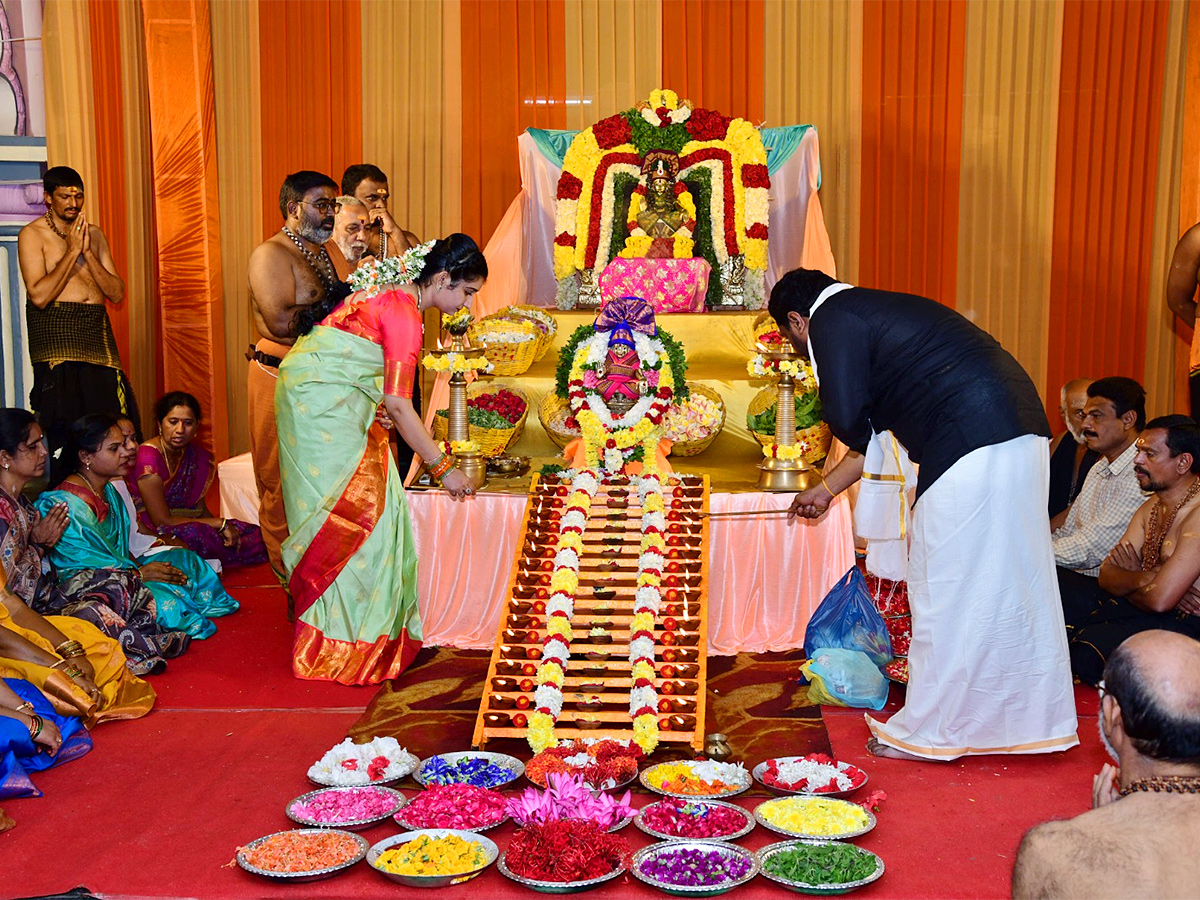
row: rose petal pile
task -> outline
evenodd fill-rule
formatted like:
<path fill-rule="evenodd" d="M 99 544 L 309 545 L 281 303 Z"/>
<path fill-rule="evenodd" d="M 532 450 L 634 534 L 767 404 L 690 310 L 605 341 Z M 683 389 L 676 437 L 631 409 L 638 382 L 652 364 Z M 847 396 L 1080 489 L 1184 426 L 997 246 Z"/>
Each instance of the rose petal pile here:
<path fill-rule="evenodd" d="M 372 782 L 389 781 L 403 777 L 411 772 L 418 762 L 418 758 L 409 753 L 392 737 L 375 738 L 364 744 L 356 744 L 348 737 L 329 751 L 308 770 L 308 777 L 319 783 L 340 786 L 366 785 Z"/>
<path fill-rule="evenodd" d="M 378 789 L 366 787 L 347 790 L 332 790 L 320 792 L 307 800 L 294 802 L 289 809 L 291 815 L 309 821 L 332 825 L 370 820 L 387 816 L 396 810 L 398 800 L 394 795 Z"/>
<path fill-rule="evenodd" d="M 253 848 L 238 847 L 244 861 L 254 867 L 272 872 L 287 873 L 309 872 L 338 866 L 354 858 L 360 851 L 360 844 L 347 834 L 334 831 L 309 832 L 297 831 L 288 831 L 270 836 Z"/>
<path fill-rule="evenodd" d="M 844 770 L 836 761 L 824 754 L 817 753 L 806 757 L 773 759 L 767 761 L 762 777 L 765 784 L 785 790 L 818 793 L 850 790 L 863 784 L 867 778 L 866 773 L 857 767 L 846 764 Z"/>
<path fill-rule="evenodd" d="M 707 438 L 722 422 L 722 411 L 720 406 L 708 397 L 694 390 L 684 402 L 671 407 L 665 418 L 666 431 L 663 437 L 673 441 L 695 441 Z"/>
<path fill-rule="evenodd" d="M 736 833 L 746 826 L 746 815 L 733 808 L 678 798 L 667 798 L 643 808 L 641 823 L 658 833 L 674 837 L 701 839 L 722 837 Z"/>
<path fill-rule="evenodd" d="M 503 795 L 495 791 L 469 784 L 449 784 L 445 785 L 431 785 L 396 814 L 395 819 L 399 824 L 414 829 L 443 828 L 466 830 L 484 828 L 502 821 L 506 816 L 507 800 Z"/>
<path fill-rule="evenodd" d="M 716 847 L 712 849 L 699 849 L 685 848 L 671 849 L 669 847 L 641 861 L 638 868 L 642 874 L 660 882 L 682 886 L 696 886 L 717 885 L 741 879 L 752 869 L 752 862 L 747 858 Z"/>
<path fill-rule="evenodd" d="M 593 795 L 582 777 L 563 773 L 548 773 L 549 788 L 543 792 L 529 787 L 518 797 L 508 801 L 507 812 L 520 826 L 566 819 L 578 819 L 592 822 L 606 830 L 636 812 L 631 805 L 631 793 L 627 790 L 619 801 L 604 793 Z"/>

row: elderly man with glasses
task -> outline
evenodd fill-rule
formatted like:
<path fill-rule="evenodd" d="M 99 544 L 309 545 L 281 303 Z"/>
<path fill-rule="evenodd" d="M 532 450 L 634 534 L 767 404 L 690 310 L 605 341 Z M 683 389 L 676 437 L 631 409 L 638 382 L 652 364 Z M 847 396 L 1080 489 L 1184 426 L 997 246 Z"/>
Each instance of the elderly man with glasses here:
<path fill-rule="evenodd" d="M 274 400 L 279 365 L 295 340 L 298 312 L 314 304 L 325 301 L 339 289 L 345 288 L 324 245 L 331 238 L 339 208 L 337 184 L 330 177 L 315 171 L 301 171 L 288 175 L 280 189 L 279 208 L 284 220 L 281 229 L 257 247 L 250 256 L 248 273 L 251 303 L 255 325 L 262 338 L 247 352 L 250 443 L 260 500 L 260 525 L 272 566 L 282 581 L 281 545 L 288 535 L 280 482 Z"/>
<path fill-rule="evenodd" d="M 1200 839 L 1200 642 L 1177 633 L 1152 629 L 1127 638 L 1108 659 L 1100 686 L 1099 737 L 1118 767 L 1105 764 L 1093 783 L 1093 809 L 1069 820 L 1042 824 L 1026 834 L 1017 856 L 1013 878 L 1014 898 L 1054 897 L 1073 898 L 1117 897 L 1130 898 L 1196 897 L 1200 883 L 1200 857 L 1194 850 Z"/>

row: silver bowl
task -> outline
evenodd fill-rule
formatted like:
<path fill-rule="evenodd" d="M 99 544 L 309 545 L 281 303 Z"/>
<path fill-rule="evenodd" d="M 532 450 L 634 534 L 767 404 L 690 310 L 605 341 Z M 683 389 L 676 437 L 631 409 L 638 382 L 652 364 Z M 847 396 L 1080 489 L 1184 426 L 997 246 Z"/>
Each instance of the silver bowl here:
<path fill-rule="evenodd" d="M 734 844 L 706 841 L 674 841 L 654 844 L 637 851 L 633 856 L 630 865 L 630 872 L 639 880 L 663 892 L 677 896 L 696 897 L 713 896 L 724 893 L 753 879 L 759 870 L 758 860 L 753 852 Z M 726 856 L 742 858 L 750 862 L 750 867 L 742 877 L 710 885 L 678 885 L 660 881 L 641 871 L 642 863 L 661 854 L 681 850 L 697 850 L 720 853 Z"/>
<path fill-rule="evenodd" d="M 474 833 L 480 833 L 491 830 L 503 824 L 509 820 L 509 815 L 505 812 L 497 819 L 486 824 L 468 828 L 464 827 L 456 830 Z M 411 831 L 416 831 L 423 830 L 420 826 L 415 823 L 405 820 L 404 817 L 406 810 L 402 809 L 393 816 L 393 820 L 401 827 Z"/>
<path fill-rule="evenodd" d="M 665 796 L 677 797 L 683 799 L 695 799 L 699 800 L 718 799 L 738 795 L 751 788 L 753 781 L 748 771 L 740 780 L 737 787 L 733 790 L 721 791 L 701 795 L 676 793 L 651 785 L 648 776 L 661 766 L 676 765 L 690 762 L 685 760 L 657 764 L 641 771 L 639 776 L 641 784 L 652 792 Z"/>
<path fill-rule="evenodd" d="M 551 894 L 567 894 L 585 891 L 618 877 L 625 873 L 627 866 L 623 860 L 611 873 L 595 878 L 571 882 L 555 882 L 541 881 L 525 878 L 514 873 L 506 865 L 506 853 L 500 856 L 497 869 L 505 876 L 517 883 L 536 891 Z"/>
<path fill-rule="evenodd" d="M 422 829 L 402 833 L 386 838 L 371 846 L 366 853 L 366 859 L 371 868 L 388 879 L 404 885 L 416 887 L 438 887 L 465 882 L 475 877 L 495 861 L 499 854 L 498 846 L 488 838 L 473 832 L 449 829 Z M 483 865 L 471 871 L 447 875 L 418 876 L 390 873 L 378 867 L 378 859 L 387 850 L 423 836 L 434 838 L 446 837 L 450 835 L 455 835 L 465 840 L 480 844 L 485 852 L 486 860 Z"/>
<path fill-rule="evenodd" d="M 365 829 L 392 816 L 408 802 L 406 797 L 398 791 L 390 788 L 373 785 L 347 787 L 334 787 L 311 791 L 297 797 L 290 801 L 285 809 L 287 817 L 298 824 L 310 827 L 326 829 L 334 828 L 356 831 Z M 365 789 L 375 790 L 390 796 L 394 802 L 394 806 L 386 813 L 367 819 L 360 819 L 337 822 L 324 822 L 308 818 L 293 812 L 294 806 L 314 799 L 319 796 Z"/>
<path fill-rule="evenodd" d="M 877 821 L 873 813 L 846 800 L 809 795 L 793 795 L 788 797 L 781 797 L 759 803 L 754 810 L 755 819 L 761 825 L 769 830 L 789 837 L 818 840 L 846 840 L 858 837 L 871 831 L 875 826 Z M 862 809 L 868 819 L 867 824 L 859 829 L 834 835 L 820 834 L 792 831 L 768 822 L 763 813 L 763 809 L 771 804 L 777 804 L 791 801 L 810 802 L 822 801 Z"/>
<path fill-rule="evenodd" d="M 491 785 L 490 789 L 498 789 L 520 778 L 524 773 L 525 768 L 523 763 L 515 757 L 501 753 L 482 751 L 459 751 L 438 754 L 421 761 L 413 775 L 414 780 L 423 787 L 437 782 L 430 781 L 425 773 L 426 769 L 434 759 L 440 758 L 452 766 L 465 759 L 484 759 L 499 766 L 512 770 L 512 776 L 499 784 Z"/>
<path fill-rule="evenodd" d="M 254 849 L 271 838 L 288 832 L 282 831 L 273 833 L 254 840 L 237 850 L 236 859 L 238 865 L 246 871 L 263 877 L 289 883 L 300 883 L 321 880 L 332 876 L 356 864 L 368 855 L 369 843 L 359 835 L 337 829 L 321 828 L 291 829 L 299 833 L 312 834 L 324 834 L 341 833 L 354 840 L 359 846 L 359 851 L 350 859 L 338 865 L 304 872 L 278 872 L 258 867 L 246 861 L 243 851 Z"/>
<path fill-rule="evenodd" d="M 876 868 L 872 873 L 863 879 L 835 884 L 814 884 L 796 881 L 770 873 L 766 867 L 767 861 L 775 855 L 799 846 L 825 846 L 840 842 L 829 840 L 793 840 L 774 843 L 759 849 L 757 855 L 760 867 L 760 873 L 763 877 L 800 893 L 819 895 L 844 894 L 869 884 L 881 877 L 885 869 L 882 859 L 870 851 L 855 847 L 855 849 L 874 858 L 876 862 Z"/>
<path fill-rule="evenodd" d="M 723 842 L 736 840 L 750 833 L 756 825 L 754 815 L 738 805 L 722 801 L 694 798 L 686 798 L 690 801 L 703 804 L 710 807 L 721 807 L 735 810 L 743 816 L 745 821 L 743 826 L 730 834 L 705 838 L 688 838 L 671 835 L 657 830 L 648 825 L 644 818 L 645 812 L 663 801 L 657 801 L 642 808 L 635 817 L 635 826 L 646 834 L 663 841 L 674 842 L 687 840 L 711 842 Z"/>
<path fill-rule="evenodd" d="M 752 771 L 752 777 L 765 788 L 772 793 L 779 795 L 795 795 L 843 798 L 850 796 L 866 785 L 869 779 L 861 768 L 846 762 L 836 762 L 838 770 L 845 772 L 851 769 L 863 772 L 864 778 L 862 783 L 847 790 L 827 791 L 793 790 L 770 784 L 763 779 L 768 763 L 773 760 L 767 759 L 755 766 Z M 808 759 L 804 756 L 774 757 L 777 764 Z"/>
<path fill-rule="evenodd" d="M 385 779 L 374 781 L 367 781 L 356 784 L 338 784 L 309 775 L 307 776 L 312 783 L 324 787 L 352 787 L 385 786 L 394 784 L 402 780 L 414 771 L 420 762 L 418 757 L 405 751 L 404 756 L 400 761 L 401 773 Z"/>

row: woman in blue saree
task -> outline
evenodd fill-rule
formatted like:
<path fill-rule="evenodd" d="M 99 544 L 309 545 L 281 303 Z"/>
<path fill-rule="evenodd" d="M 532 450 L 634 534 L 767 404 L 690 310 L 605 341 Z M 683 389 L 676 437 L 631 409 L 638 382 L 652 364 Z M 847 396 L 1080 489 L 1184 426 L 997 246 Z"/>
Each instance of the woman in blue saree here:
<path fill-rule="evenodd" d="M 29 682 L 15 678 L 2 678 L 0 682 L 0 800 L 15 797 L 41 796 L 30 775 L 77 758 L 91 750 L 92 741 L 80 718 L 60 715 L 41 692 Z"/>
<path fill-rule="evenodd" d="M 62 535 L 49 554 L 59 574 L 68 605 L 53 612 L 86 617 L 106 631 L 103 621 L 115 614 L 140 634 L 131 653 L 123 635 L 118 637 L 129 657 L 147 653 L 167 658 L 181 654 L 192 637 L 205 638 L 216 630 L 209 616 L 228 614 L 238 607 L 210 567 L 191 552 L 167 551 L 156 555 L 155 561 L 140 565 L 129 553 L 128 542 L 131 526 L 127 508 L 110 481 L 127 473 L 135 455 L 113 416 L 95 414 L 72 423 L 60 462 L 58 487 L 40 495 L 34 507 L 44 513 L 58 503 L 66 503 L 69 520 Z"/>

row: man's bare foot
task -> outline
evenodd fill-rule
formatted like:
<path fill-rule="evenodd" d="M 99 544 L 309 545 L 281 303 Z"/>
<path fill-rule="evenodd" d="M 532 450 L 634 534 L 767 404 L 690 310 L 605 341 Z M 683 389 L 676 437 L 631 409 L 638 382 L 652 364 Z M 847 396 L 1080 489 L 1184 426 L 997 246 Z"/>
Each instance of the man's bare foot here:
<path fill-rule="evenodd" d="M 915 761 L 929 761 L 924 758 L 889 746 L 872 737 L 867 743 L 866 748 L 868 752 L 875 756 L 879 757 Z"/>

